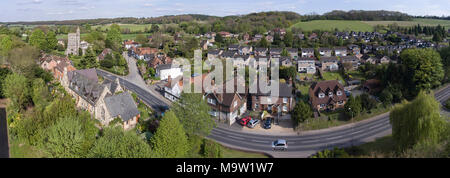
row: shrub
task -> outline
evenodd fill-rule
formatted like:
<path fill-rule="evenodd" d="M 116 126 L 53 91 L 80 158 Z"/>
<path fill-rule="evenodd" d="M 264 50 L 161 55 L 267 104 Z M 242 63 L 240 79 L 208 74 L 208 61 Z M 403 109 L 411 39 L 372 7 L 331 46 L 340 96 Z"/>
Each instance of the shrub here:
<path fill-rule="evenodd" d="M 222 156 L 222 151 L 220 145 L 213 141 L 206 139 L 204 139 L 201 148 L 202 155 L 207 158 L 221 158 Z"/>

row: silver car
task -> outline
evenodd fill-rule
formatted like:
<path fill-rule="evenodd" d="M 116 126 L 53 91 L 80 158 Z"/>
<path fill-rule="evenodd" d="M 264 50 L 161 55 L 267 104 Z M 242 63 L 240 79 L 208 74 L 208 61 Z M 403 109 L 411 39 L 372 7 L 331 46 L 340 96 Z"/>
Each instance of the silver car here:
<path fill-rule="evenodd" d="M 273 150 L 287 150 L 288 146 L 287 141 L 285 140 L 279 139 L 277 140 L 273 142 L 272 141 L 272 146 Z"/>
<path fill-rule="evenodd" d="M 250 120 L 247 124 L 247 127 L 252 128 L 254 128 L 260 121 L 256 119 L 254 119 Z"/>

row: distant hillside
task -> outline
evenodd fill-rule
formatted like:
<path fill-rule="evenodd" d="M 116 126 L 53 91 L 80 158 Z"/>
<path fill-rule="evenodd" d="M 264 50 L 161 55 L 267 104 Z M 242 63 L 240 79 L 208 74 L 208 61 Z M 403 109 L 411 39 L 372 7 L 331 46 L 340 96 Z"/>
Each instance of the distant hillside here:
<path fill-rule="evenodd" d="M 405 13 L 398 12 L 394 11 L 388 11 L 382 10 L 372 11 L 354 10 L 348 11 L 334 10 L 334 11 L 326 13 L 322 15 L 306 15 L 304 19 L 303 18 L 304 21 L 319 20 L 349 20 L 372 21 L 388 21 L 386 20 L 395 21 L 409 21 L 413 19 L 413 17 Z"/>
<path fill-rule="evenodd" d="M 340 20 L 312 20 L 314 21 L 300 22 L 295 24 L 291 27 L 299 28 L 305 31 L 321 30 L 324 31 L 333 31 L 337 28 L 340 31 L 360 31 L 364 32 L 369 31 L 371 32 L 375 29 L 370 25 L 360 21 Z"/>

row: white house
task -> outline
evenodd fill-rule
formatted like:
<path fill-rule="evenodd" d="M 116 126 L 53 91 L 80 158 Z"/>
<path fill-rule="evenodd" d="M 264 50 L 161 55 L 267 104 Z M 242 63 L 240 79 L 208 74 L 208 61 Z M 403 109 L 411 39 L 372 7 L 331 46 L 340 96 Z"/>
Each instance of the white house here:
<path fill-rule="evenodd" d="M 156 76 L 160 78 L 160 80 L 167 80 L 170 75 L 172 77 L 170 78 L 175 78 L 179 76 L 182 76 L 183 74 L 182 70 L 180 66 L 176 66 L 171 64 L 161 64 L 163 65 L 158 65 L 156 68 Z"/>

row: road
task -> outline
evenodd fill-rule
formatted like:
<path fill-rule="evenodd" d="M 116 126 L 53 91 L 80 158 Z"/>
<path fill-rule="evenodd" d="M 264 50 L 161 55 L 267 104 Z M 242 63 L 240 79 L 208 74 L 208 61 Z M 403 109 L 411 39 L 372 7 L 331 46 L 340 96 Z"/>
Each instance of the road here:
<path fill-rule="evenodd" d="M 0 158 L 9 158 L 9 147 L 8 134 L 7 127 L 6 112 L 5 108 L 0 108 Z"/>
<path fill-rule="evenodd" d="M 143 88 L 123 78 L 100 69 L 97 69 L 97 74 L 105 78 L 105 79 L 114 81 L 117 77 L 118 78 L 120 83 L 124 88 L 133 92 L 137 95 L 140 100 L 141 100 L 149 106 L 156 112 L 161 113 L 162 108 L 165 107 L 170 107 L 170 104 L 167 103 L 154 94 L 147 88 Z"/>
<path fill-rule="evenodd" d="M 348 147 L 354 145 L 358 145 L 375 140 L 377 138 L 392 134 L 392 128 L 389 122 L 389 112 L 370 119 L 355 123 L 333 128 L 315 131 L 311 131 L 305 132 L 300 135 L 294 136 L 261 135 L 229 129 L 225 127 L 218 127 L 212 130 L 212 133 L 207 137 L 229 147 L 244 150 L 267 153 L 275 157 L 285 157 L 289 158 L 296 157 L 307 157 L 316 152 L 325 149 L 330 149 L 336 146 L 339 147 Z M 277 139 L 285 139 L 288 143 L 288 151 L 282 152 L 276 151 L 272 151 L 271 146 L 271 142 Z M 450 87 L 448 86 L 435 93 L 436 98 L 441 104 L 450 97 Z"/>

